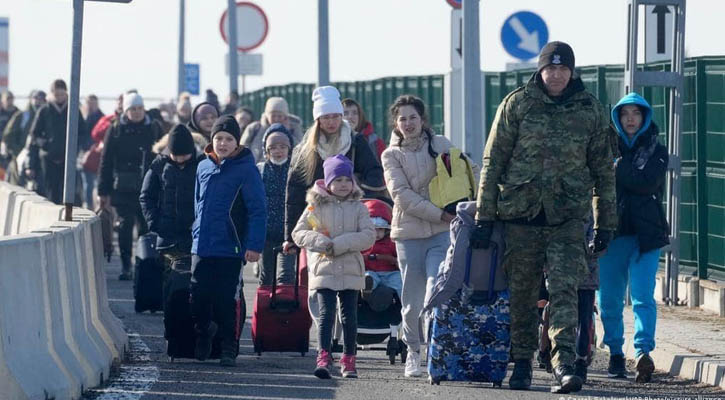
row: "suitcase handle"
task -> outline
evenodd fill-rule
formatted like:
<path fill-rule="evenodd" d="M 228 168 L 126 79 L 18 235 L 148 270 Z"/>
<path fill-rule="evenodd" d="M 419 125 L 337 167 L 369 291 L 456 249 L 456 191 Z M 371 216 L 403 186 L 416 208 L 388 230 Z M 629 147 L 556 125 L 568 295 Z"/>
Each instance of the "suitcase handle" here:
<path fill-rule="evenodd" d="M 272 248 L 275 255 L 275 261 L 273 264 L 273 275 L 271 297 L 270 308 L 274 310 L 277 306 L 276 296 L 277 280 L 277 268 L 276 255 L 283 251 L 283 247 L 279 246 Z M 295 270 L 294 296 L 294 307 L 295 309 L 299 308 L 300 304 L 299 299 L 299 275 L 301 248 L 297 253 L 297 258 Z"/>
<path fill-rule="evenodd" d="M 494 299 L 495 295 L 495 282 L 496 272 L 498 265 L 498 245 L 494 242 L 490 242 L 491 250 L 491 267 L 489 272 L 488 299 L 490 301 Z M 470 284 L 470 276 L 472 260 L 472 256 L 473 248 L 469 246 L 467 250 L 466 257 L 466 261 L 464 281 L 464 285 L 467 286 Z"/>

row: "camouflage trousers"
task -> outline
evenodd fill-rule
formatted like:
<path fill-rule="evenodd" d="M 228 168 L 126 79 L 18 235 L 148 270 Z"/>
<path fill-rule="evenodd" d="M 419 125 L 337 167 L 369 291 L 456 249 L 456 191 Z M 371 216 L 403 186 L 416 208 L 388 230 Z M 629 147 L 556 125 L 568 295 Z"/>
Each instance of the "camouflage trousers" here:
<path fill-rule="evenodd" d="M 549 336 L 552 343 L 551 353 L 553 366 L 564 365 L 573 365 L 575 358 L 575 348 L 577 320 L 577 290 L 579 282 L 588 272 L 585 259 L 584 236 L 580 220 L 573 219 L 555 227 L 544 227 L 513 224 L 505 224 L 506 247 L 503 264 L 509 280 L 511 324 L 511 354 L 513 359 L 531 359 L 538 346 L 538 330 L 539 318 L 537 310 L 537 303 L 544 267 L 547 271 L 548 279 L 550 314 Z"/>

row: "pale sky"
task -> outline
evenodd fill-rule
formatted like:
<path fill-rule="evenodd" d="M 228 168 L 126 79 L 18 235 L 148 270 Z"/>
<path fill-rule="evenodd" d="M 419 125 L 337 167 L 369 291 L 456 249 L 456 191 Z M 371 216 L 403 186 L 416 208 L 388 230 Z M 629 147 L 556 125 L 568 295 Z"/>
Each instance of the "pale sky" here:
<path fill-rule="evenodd" d="M 450 69 L 450 7 L 445 0 L 330 0 L 330 73 L 332 81 L 366 80 L 390 76 L 442 74 Z M 115 96 L 123 90 L 136 87 L 143 96 L 170 98 L 176 95 L 177 77 L 178 0 L 134 0 L 129 4 L 85 2 L 81 94 L 95 93 L 100 96 Z M 485 71 L 499 71 L 515 59 L 506 54 L 500 42 L 500 32 L 504 20 L 515 11 L 528 10 L 541 15 L 549 27 L 549 39 L 566 41 L 572 45 L 578 65 L 621 64 L 625 60 L 626 0 L 481 0 L 481 65 Z M 69 80 L 72 25 L 72 0 L 0 0 L 0 16 L 10 17 L 9 86 L 17 96 L 25 96 L 32 88 L 46 89 L 57 76 Z M 266 41 L 253 52 L 264 54 L 264 76 L 247 77 L 247 90 L 296 82 L 312 83 L 317 79 L 317 0 L 252 0 L 266 12 L 270 27 Z M 219 31 L 219 20 L 227 4 L 226 0 L 186 0 L 186 61 L 201 64 L 201 89 L 213 88 L 223 102 L 228 92 L 228 79 L 225 74 L 224 59 L 227 49 Z M 725 55 L 722 21 L 725 10 L 725 2 L 718 0 L 689 0 L 687 4 L 686 48 L 689 56 Z"/>

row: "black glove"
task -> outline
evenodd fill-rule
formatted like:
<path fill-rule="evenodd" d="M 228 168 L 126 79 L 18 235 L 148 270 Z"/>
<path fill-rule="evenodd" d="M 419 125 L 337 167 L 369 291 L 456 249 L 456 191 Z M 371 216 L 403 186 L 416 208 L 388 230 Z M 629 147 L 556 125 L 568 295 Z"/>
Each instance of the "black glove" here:
<path fill-rule="evenodd" d="M 593 238 L 592 242 L 590 246 L 594 254 L 602 252 L 607 249 L 612 236 L 611 232 L 607 230 L 595 229 L 593 234 Z"/>
<path fill-rule="evenodd" d="M 489 248 L 490 244 L 490 239 L 493 232 L 494 221 L 484 221 L 476 220 L 475 227 L 471 233 L 470 240 L 470 244 L 472 248 L 477 249 L 485 249 Z"/>

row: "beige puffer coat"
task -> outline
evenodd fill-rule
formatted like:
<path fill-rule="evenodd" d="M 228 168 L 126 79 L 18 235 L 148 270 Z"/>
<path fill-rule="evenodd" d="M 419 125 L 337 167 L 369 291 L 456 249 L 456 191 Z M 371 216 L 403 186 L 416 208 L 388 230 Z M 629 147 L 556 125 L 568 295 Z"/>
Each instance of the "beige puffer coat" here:
<path fill-rule="evenodd" d="M 435 159 L 428 153 L 428 140 L 425 134 L 421 132 L 421 137 L 413 141 L 403 141 L 402 145 L 394 132 L 391 136 L 391 144 L 381 155 L 387 188 L 393 199 L 394 203 L 391 236 L 392 240 L 424 239 L 449 230 L 449 224 L 441 220 L 443 210 L 434 205 L 430 200 L 428 183 L 436 176 L 436 166 Z M 446 137 L 439 135 L 432 135 L 432 149 L 439 154 L 446 152 L 453 146 Z M 475 175 L 479 169 L 475 163 L 471 163 Z"/>
<path fill-rule="evenodd" d="M 307 250 L 308 272 L 309 280 L 308 289 L 313 290 L 319 289 L 346 290 L 363 290 L 365 268 L 361 252 L 371 247 L 375 241 L 375 230 L 367 209 L 360 200 L 364 194 L 356 184 L 349 199 L 340 200 L 327 191 L 322 180 L 318 180 L 309 190 L 307 196 L 308 207 L 304 211 L 292 233 L 292 237 L 296 245 Z M 315 230 L 310 222 L 310 213 L 323 225 Z M 331 247 L 331 254 L 323 254 L 328 252 Z"/>

